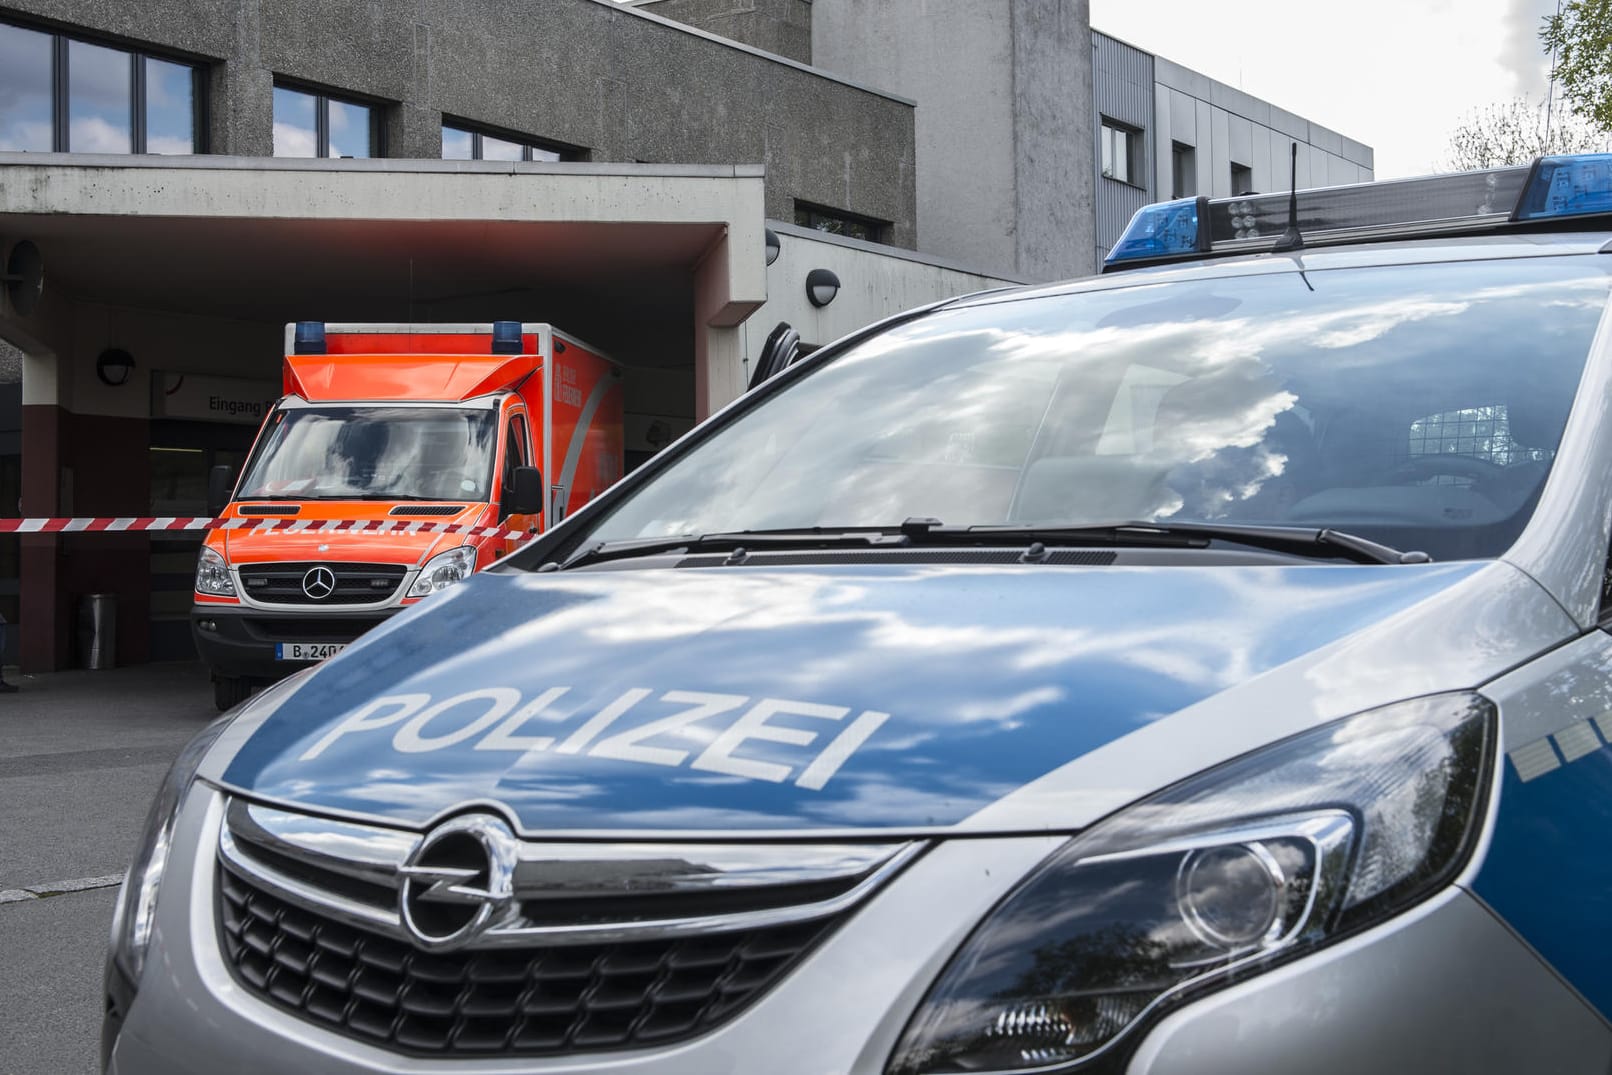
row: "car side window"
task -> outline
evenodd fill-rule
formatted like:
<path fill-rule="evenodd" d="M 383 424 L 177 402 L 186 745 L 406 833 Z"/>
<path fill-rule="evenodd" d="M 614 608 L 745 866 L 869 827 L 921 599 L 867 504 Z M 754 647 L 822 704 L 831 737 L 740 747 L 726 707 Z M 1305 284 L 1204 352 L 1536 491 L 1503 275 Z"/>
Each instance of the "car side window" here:
<path fill-rule="evenodd" d="M 503 511 L 504 516 L 510 514 L 507 505 L 514 492 L 514 474 L 515 468 L 530 465 L 530 455 L 526 421 L 523 415 L 512 415 L 509 420 L 506 432 L 506 447 L 504 467 L 502 477 L 502 493 L 501 502 L 506 506 Z"/>
<path fill-rule="evenodd" d="M 1603 567 L 1603 575 L 1601 585 L 1598 623 L 1604 628 L 1612 629 L 1612 548 L 1609 548 L 1608 558 Z"/>

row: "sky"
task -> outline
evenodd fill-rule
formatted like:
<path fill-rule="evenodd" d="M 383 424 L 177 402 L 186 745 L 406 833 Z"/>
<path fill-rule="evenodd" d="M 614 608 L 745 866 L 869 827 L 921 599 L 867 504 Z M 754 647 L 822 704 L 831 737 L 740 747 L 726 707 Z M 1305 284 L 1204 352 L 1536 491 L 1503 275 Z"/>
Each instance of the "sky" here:
<path fill-rule="evenodd" d="M 1374 148 L 1377 179 L 1439 171 L 1453 129 L 1477 108 L 1523 95 L 1543 101 L 1548 87 L 1548 59 L 1538 44 L 1540 18 L 1555 11 L 1557 0 L 1240 0 L 1233 4 L 1199 0 L 1090 0 L 1092 27 L 1250 93 Z"/>

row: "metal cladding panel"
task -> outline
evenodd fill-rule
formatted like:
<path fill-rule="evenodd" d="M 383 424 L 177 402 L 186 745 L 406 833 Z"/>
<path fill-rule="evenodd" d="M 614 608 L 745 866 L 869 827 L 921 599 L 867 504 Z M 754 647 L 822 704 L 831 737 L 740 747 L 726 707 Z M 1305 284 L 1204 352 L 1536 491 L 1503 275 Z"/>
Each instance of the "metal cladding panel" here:
<path fill-rule="evenodd" d="M 1096 197 L 1096 235 L 1098 263 L 1119 239 L 1136 211 L 1156 199 L 1154 188 L 1155 162 L 1152 136 L 1155 126 L 1154 56 L 1100 33 L 1093 32 L 1094 65 L 1093 70 L 1094 102 L 1097 113 L 1094 129 L 1100 139 L 1102 118 L 1115 120 L 1143 132 L 1135 142 L 1144 159 L 1137 162 L 1134 172 L 1147 186 L 1137 186 L 1099 176 Z M 1094 160 L 1100 161 L 1100 153 L 1094 146 Z"/>

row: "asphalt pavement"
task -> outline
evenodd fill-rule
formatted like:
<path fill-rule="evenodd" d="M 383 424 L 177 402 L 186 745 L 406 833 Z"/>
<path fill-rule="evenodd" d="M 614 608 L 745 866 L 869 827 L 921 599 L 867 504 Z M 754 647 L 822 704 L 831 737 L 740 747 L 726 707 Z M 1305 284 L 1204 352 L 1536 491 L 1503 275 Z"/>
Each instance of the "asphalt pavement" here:
<path fill-rule="evenodd" d="M 98 1070 L 102 967 L 114 898 L 160 779 L 183 745 L 215 715 L 208 676 L 200 665 L 165 664 L 96 672 L 68 672 L 20 678 L 21 692 L 0 696 L 0 1074 L 90 1075 Z"/>

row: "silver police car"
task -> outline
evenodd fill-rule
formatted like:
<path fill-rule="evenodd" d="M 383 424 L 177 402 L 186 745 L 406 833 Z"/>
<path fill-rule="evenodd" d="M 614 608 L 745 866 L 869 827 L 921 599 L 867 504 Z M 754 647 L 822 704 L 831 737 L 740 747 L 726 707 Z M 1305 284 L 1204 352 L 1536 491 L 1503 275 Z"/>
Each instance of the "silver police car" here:
<path fill-rule="evenodd" d="M 1612 617 L 1607 567 L 1612 511 L 1612 157 L 1559 157 L 1520 168 L 1281 195 L 1167 203 L 1140 212 L 1101 278 L 972 296 L 888 321 L 787 366 L 556 530 L 224 717 L 189 745 L 163 786 L 119 902 L 106 974 L 105 1067 L 115 1073 L 889 1073 L 1608 1072 L 1612 1055 Z"/>

